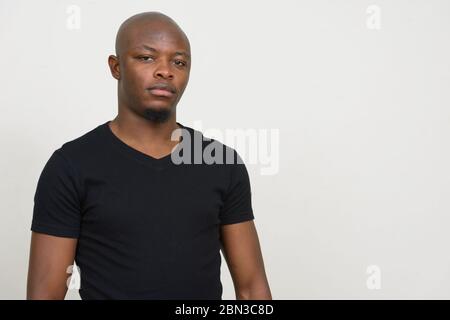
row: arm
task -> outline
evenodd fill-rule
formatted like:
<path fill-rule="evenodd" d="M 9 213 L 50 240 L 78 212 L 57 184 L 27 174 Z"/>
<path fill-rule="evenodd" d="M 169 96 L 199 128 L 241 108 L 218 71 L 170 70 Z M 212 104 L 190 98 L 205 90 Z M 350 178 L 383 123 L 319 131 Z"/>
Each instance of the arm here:
<path fill-rule="evenodd" d="M 27 299 L 31 300 L 38 299 L 64 299 L 67 291 L 67 287 L 66 283 L 68 276 L 66 272 L 68 266 L 73 265 L 77 242 L 77 238 L 69 238 L 57 237 L 40 233 L 32 232 L 30 252 L 27 286 Z"/>
<path fill-rule="evenodd" d="M 240 223 L 221 225 L 221 232 L 222 250 L 233 280 L 237 300 L 262 300 L 264 299 L 271 300 L 272 298 L 268 282 L 266 277 L 264 265 L 259 242 L 256 229 L 253 220 Z"/>

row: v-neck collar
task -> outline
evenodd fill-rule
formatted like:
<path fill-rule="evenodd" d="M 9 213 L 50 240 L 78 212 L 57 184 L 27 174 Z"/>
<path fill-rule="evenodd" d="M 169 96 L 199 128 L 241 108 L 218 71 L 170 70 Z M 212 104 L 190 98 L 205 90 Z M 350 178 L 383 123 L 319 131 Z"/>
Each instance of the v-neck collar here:
<path fill-rule="evenodd" d="M 114 134 L 109 125 L 111 121 L 109 120 L 101 126 L 102 131 L 110 142 L 123 153 L 124 153 L 141 162 L 151 166 L 156 169 L 163 169 L 169 165 L 175 165 L 172 160 L 172 154 L 178 152 L 181 145 L 180 141 L 172 151 L 172 152 L 160 158 L 155 158 L 132 147 L 127 144 Z M 184 126 L 178 122 L 176 122 L 180 127 L 181 129 L 185 129 L 190 131 L 189 128 Z"/>

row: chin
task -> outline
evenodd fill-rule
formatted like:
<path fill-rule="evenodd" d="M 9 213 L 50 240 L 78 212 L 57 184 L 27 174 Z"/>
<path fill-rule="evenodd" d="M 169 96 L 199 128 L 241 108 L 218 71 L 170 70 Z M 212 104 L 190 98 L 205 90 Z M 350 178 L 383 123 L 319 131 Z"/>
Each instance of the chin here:
<path fill-rule="evenodd" d="M 167 122 L 170 117 L 172 112 L 170 107 L 164 107 L 156 108 L 152 106 L 153 107 L 146 107 L 143 112 L 143 116 L 148 120 L 150 120 L 159 123 Z"/>

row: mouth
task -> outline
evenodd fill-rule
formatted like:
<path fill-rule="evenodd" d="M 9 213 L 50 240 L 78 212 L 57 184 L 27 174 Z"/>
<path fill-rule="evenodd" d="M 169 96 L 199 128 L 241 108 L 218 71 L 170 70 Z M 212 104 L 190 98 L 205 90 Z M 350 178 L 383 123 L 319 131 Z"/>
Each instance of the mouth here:
<path fill-rule="evenodd" d="M 174 96 L 175 94 L 175 89 L 171 86 L 167 84 L 157 84 L 147 89 L 151 94 L 155 96 L 162 97 L 170 98 Z"/>

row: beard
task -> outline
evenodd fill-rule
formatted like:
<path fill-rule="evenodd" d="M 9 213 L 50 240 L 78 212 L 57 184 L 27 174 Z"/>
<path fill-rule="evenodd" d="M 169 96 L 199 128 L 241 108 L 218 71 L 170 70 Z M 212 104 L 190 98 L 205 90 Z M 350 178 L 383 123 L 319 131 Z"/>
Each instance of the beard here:
<path fill-rule="evenodd" d="M 162 123 L 167 122 L 170 117 L 172 109 L 164 109 L 166 108 L 160 109 L 146 108 L 144 111 L 144 116 L 146 119 L 156 123 Z"/>

